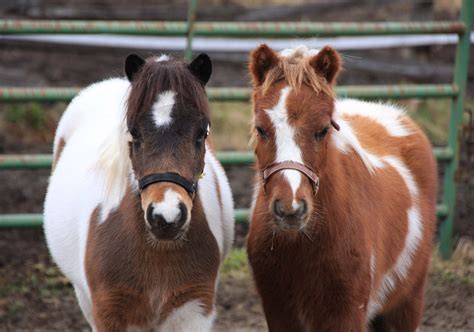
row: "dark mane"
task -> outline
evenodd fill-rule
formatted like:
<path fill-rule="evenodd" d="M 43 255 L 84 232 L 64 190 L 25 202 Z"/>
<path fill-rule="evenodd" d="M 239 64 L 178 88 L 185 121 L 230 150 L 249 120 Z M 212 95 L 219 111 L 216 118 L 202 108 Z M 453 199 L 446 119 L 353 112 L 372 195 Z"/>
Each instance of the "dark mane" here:
<path fill-rule="evenodd" d="M 193 101 L 192 107 L 196 108 L 202 112 L 208 117 L 208 102 L 204 86 L 191 72 L 184 61 L 177 60 L 161 61 L 157 62 L 155 57 L 148 59 L 141 70 L 136 76 L 132 83 L 130 94 L 127 103 L 127 113 L 126 115 L 128 124 L 134 123 L 137 117 L 151 108 L 157 95 L 162 92 L 169 90 L 176 91 L 178 100 L 175 103 L 185 104 Z"/>

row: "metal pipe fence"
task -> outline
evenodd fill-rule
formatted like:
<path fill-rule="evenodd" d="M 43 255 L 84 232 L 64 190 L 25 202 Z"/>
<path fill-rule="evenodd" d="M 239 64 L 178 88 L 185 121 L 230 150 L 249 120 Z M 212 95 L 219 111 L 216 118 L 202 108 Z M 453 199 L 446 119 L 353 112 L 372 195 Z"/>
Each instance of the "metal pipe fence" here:
<path fill-rule="evenodd" d="M 470 41 L 474 1 L 463 0 L 460 21 L 420 22 L 379 22 L 345 23 L 281 22 L 196 22 L 197 0 L 190 0 L 187 22 L 112 21 L 47 20 L 0 20 L 0 34 L 100 34 L 174 36 L 187 36 L 187 44 L 184 57 L 191 58 L 193 36 L 221 37 L 324 37 L 347 36 L 385 35 L 440 34 L 458 34 L 458 40 L 453 83 L 448 84 L 385 85 L 369 86 L 337 86 L 337 96 L 342 97 L 369 99 L 447 98 L 452 100 L 450 117 L 448 146 L 435 148 L 433 152 L 437 159 L 447 161 L 447 167 L 443 181 L 443 199 L 437 207 L 437 215 L 441 219 L 440 244 L 441 253 L 444 258 L 450 257 L 452 249 L 452 233 L 455 210 L 455 199 L 456 195 L 455 174 L 458 166 L 459 152 L 458 136 L 461 124 L 466 90 Z M 65 88 L 31 87 L 0 87 L 0 102 L 10 103 L 21 102 L 34 102 L 70 101 L 81 89 L 74 87 Z M 52 159 L 51 155 L 0 155 L 0 169 L 35 169 L 50 168 Z M 211 101 L 247 102 L 250 98 L 250 88 L 208 88 L 208 96 Z M 0 227 L 32 227 L 41 225 L 43 217 L 39 214 L 0 214 Z M 249 165 L 254 161 L 252 152 L 218 152 L 218 159 L 225 165 Z M 235 209 L 236 222 L 242 223 L 248 220 L 248 209 Z"/>

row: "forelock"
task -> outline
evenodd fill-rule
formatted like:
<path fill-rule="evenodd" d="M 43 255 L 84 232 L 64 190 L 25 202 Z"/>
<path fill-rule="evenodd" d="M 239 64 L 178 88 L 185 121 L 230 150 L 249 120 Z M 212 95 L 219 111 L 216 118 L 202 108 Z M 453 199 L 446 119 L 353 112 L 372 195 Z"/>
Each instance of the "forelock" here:
<path fill-rule="evenodd" d="M 306 49 L 301 48 L 291 49 L 291 53 L 287 50 L 279 56 L 279 61 L 277 66 L 269 70 L 261 87 L 263 95 L 278 81 L 285 80 L 290 87 L 295 90 L 299 90 L 304 83 L 317 93 L 322 92 L 332 97 L 335 97 L 334 89 L 327 82 L 324 77 L 318 75 L 308 62 L 315 53 L 316 52 L 310 52 Z"/>
<path fill-rule="evenodd" d="M 176 95 L 175 103 L 186 104 L 190 103 L 201 112 L 208 118 L 208 103 L 206 93 L 204 87 L 194 75 L 190 72 L 185 62 L 177 60 L 164 60 L 157 62 L 155 58 L 149 58 L 146 62 L 141 70 L 131 84 L 131 89 L 127 104 L 127 123 L 131 124 L 135 123 L 138 117 L 142 114 L 151 110 L 157 96 L 166 91 L 173 91 Z"/>

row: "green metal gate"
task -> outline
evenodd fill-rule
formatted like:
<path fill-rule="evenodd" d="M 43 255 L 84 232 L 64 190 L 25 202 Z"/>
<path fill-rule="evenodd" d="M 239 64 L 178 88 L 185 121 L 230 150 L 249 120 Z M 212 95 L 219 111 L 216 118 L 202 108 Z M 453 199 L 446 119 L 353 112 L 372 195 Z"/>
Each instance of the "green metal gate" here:
<path fill-rule="evenodd" d="M 105 33 L 130 35 L 187 36 L 186 59 L 191 57 L 193 36 L 267 37 L 320 37 L 382 35 L 437 34 L 458 34 L 453 82 L 448 84 L 393 85 L 385 86 L 341 86 L 337 88 L 337 96 L 370 99 L 449 98 L 451 102 L 448 145 L 433 151 L 437 159 L 447 161 L 447 167 L 444 177 L 442 202 L 437 206 L 437 215 L 441 219 L 440 240 L 441 253 L 444 258 L 449 258 L 452 248 L 452 235 L 456 198 L 455 175 L 459 159 L 458 135 L 462 120 L 467 80 L 469 59 L 470 37 L 474 4 L 473 0 L 463 0 L 460 21 L 418 22 L 403 23 L 399 22 L 365 23 L 257 22 L 195 22 L 197 0 L 189 0 L 188 22 L 108 21 L 87 21 L 65 20 L 50 21 L 32 20 L 0 20 L 0 34 L 101 34 Z M 69 101 L 79 92 L 80 88 L 28 88 L 0 87 L 0 101 L 7 103 L 34 101 L 38 102 Z M 0 169 L 38 169 L 51 167 L 52 155 L 0 155 Z M 208 88 L 208 94 L 210 101 L 248 101 L 250 97 L 250 90 L 246 88 Z M 0 227 L 29 227 L 40 226 L 42 222 L 42 214 L 2 214 L 0 218 Z M 219 152 L 218 157 L 223 165 L 248 165 L 253 163 L 253 152 Z M 236 222 L 246 222 L 248 217 L 248 209 L 235 209 Z"/>

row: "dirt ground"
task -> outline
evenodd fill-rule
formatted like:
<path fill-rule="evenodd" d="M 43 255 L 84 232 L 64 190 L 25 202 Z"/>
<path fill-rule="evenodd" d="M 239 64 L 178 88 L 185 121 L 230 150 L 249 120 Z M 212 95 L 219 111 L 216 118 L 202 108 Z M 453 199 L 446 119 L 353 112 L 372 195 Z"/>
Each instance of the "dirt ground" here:
<path fill-rule="evenodd" d="M 88 331 L 70 285 L 50 260 L 41 229 L 0 229 L 0 331 Z M 458 183 L 458 207 L 456 223 L 456 239 L 465 239 L 451 262 L 442 262 L 434 256 L 432 270 L 426 292 L 426 305 L 422 331 L 474 331 L 474 206 L 473 145 L 474 137 L 465 130 Z M 1 42 L 0 47 L 0 86 L 83 86 L 106 77 L 122 75 L 122 60 L 132 50 L 38 45 L 15 42 Z M 270 9 L 265 5 L 258 6 L 264 1 L 253 1 L 252 9 L 245 5 L 249 1 L 209 0 L 197 16 L 204 20 L 304 20 L 327 21 L 400 20 L 409 21 L 453 18 L 452 14 L 433 12 L 429 1 L 383 1 L 383 6 L 374 1 L 335 1 L 333 5 L 323 1 L 306 1 L 304 6 L 281 5 Z M 338 81 L 342 84 L 441 83 L 450 82 L 455 48 L 435 46 L 407 49 L 345 52 L 345 70 Z M 174 2 L 149 0 L 126 1 L 102 0 L 66 1 L 62 0 L 16 1 L 0 2 L 0 16 L 7 18 L 107 18 L 182 19 L 186 16 L 185 1 Z M 265 331 L 266 327 L 259 300 L 252 283 L 246 264 L 236 269 L 222 273 L 217 299 L 218 316 L 215 331 Z M 41 212 L 49 174 L 48 170 L 24 171 L 0 171 L 0 213 Z M 28 130 L 22 125 L 13 125 L 0 121 L 0 153 L 49 153 L 57 118 L 51 116 L 42 122 L 40 131 Z M 246 71 L 246 54 L 231 55 L 211 54 L 216 59 L 211 86 L 246 86 L 249 80 Z M 248 207 L 251 195 L 248 184 L 252 182 L 252 171 L 248 168 L 227 168 L 237 207 Z M 236 247 L 243 247 L 245 240 L 246 226 L 237 225 Z M 468 95 L 473 96 L 474 59 L 471 55 Z M 0 112 L 12 112 L 10 106 L 0 104 Z M 45 108 L 61 108 L 65 105 L 45 104 Z M 150 55 L 152 51 L 140 51 L 143 56 Z M 158 3 L 162 11 L 151 10 Z M 29 122 L 36 123 L 34 118 Z"/>
<path fill-rule="evenodd" d="M 0 331 L 87 331 L 88 327 L 76 302 L 71 285 L 67 281 L 59 272 L 49 258 L 41 230 L 3 230 L 0 235 L 0 250 L 2 257 L 0 264 Z M 452 262 L 444 263 L 435 258 L 426 293 L 426 307 L 421 331 L 474 331 L 474 248 L 472 244 Z M 260 304 L 248 272 L 248 268 L 242 268 L 222 273 L 217 299 L 218 315 L 214 331 L 265 331 L 266 327 Z"/>

